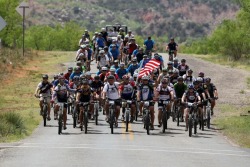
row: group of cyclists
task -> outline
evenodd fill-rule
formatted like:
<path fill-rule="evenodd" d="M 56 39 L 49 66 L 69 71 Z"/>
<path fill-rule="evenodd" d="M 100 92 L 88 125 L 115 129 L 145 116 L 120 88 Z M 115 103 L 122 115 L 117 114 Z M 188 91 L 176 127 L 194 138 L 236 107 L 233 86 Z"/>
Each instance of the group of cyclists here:
<path fill-rule="evenodd" d="M 144 101 L 150 101 L 148 108 L 151 116 L 150 125 L 150 129 L 154 131 L 155 119 L 155 104 L 158 103 L 158 127 L 162 127 L 162 120 L 163 102 L 168 101 L 166 110 L 173 116 L 173 111 L 178 102 L 181 101 L 181 120 L 186 122 L 185 130 L 188 131 L 188 116 L 190 108 L 186 103 L 197 103 L 198 107 L 198 113 L 201 115 L 205 112 L 207 101 L 211 102 L 211 108 L 212 114 L 218 94 L 216 87 L 211 81 L 211 77 L 205 76 L 204 72 L 199 72 L 198 76 L 194 76 L 193 71 L 189 66 L 185 59 L 179 60 L 177 56 L 177 49 L 178 45 L 175 43 L 174 38 L 171 38 L 169 43 L 166 47 L 166 51 L 174 56 L 166 64 L 163 60 L 163 57 L 154 51 L 155 43 L 149 36 L 144 42 L 144 46 L 139 46 L 136 42 L 135 36 L 129 29 L 128 34 L 124 34 L 124 29 L 117 27 L 113 31 L 107 32 L 105 28 L 101 28 L 101 32 L 95 32 L 91 39 L 87 29 L 79 41 L 79 49 L 76 54 L 76 67 L 68 67 L 68 72 L 54 75 L 53 81 L 49 82 L 47 73 L 42 76 L 42 80 L 38 85 L 34 95 L 40 99 L 40 108 L 42 113 L 42 108 L 43 98 L 51 95 L 51 99 L 47 97 L 48 111 L 48 115 L 47 120 L 51 120 L 51 105 L 54 105 L 54 120 L 58 119 L 58 115 L 59 105 L 56 103 L 64 103 L 63 114 L 63 123 L 64 131 L 67 127 L 67 108 L 69 104 L 69 97 L 76 99 L 74 104 L 76 112 L 79 112 L 79 126 L 82 126 L 82 115 L 84 111 L 83 102 L 89 102 L 89 119 L 95 118 L 93 101 L 99 101 L 100 108 L 106 116 L 105 121 L 110 122 L 109 105 L 108 101 L 115 101 L 115 126 L 118 127 L 118 120 L 121 114 L 121 121 L 124 121 L 124 110 L 121 112 L 122 104 L 122 100 L 132 100 L 130 107 L 131 110 L 130 119 L 131 124 L 135 120 L 135 116 L 143 117 Z M 151 71 L 149 75 L 140 76 L 140 70 L 152 59 L 156 60 L 160 62 L 160 66 Z M 97 73 L 93 73 L 90 66 L 92 61 L 96 61 Z"/>

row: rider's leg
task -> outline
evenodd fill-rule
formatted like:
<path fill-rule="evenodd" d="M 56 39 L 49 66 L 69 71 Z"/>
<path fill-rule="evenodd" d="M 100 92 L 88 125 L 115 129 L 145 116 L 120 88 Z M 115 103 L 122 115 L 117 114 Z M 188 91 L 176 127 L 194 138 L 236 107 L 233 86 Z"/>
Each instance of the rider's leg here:
<path fill-rule="evenodd" d="M 63 119 L 64 125 L 64 129 L 66 129 L 66 125 L 67 117 L 67 109 L 68 108 L 64 107 L 63 112 Z"/>
<path fill-rule="evenodd" d="M 89 110 L 90 108 L 91 118 L 92 119 L 94 119 L 94 104 L 91 103 L 90 106 Z"/>
<path fill-rule="evenodd" d="M 188 118 L 189 108 L 185 108 L 184 113 L 185 113 L 185 117 L 186 129 L 185 130 L 189 129 L 188 128 Z"/>
<path fill-rule="evenodd" d="M 55 104 L 54 111 L 54 119 L 57 119 L 58 116 L 59 106 Z"/>
<path fill-rule="evenodd" d="M 149 108 L 151 116 L 151 122 L 152 128 L 154 125 L 154 117 L 155 119 L 154 112 L 154 106 L 150 106 Z"/>
<path fill-rule="evenodd" d="M 140 115 L 144 114 L 142 113 L 143 103 L 144 102 L 141 102 L 139 106 L 139 111 L 140 109 L 139 113 L 140 111 L 139 115 Z"/>
<path fill-rule="evenodd" d="M 131 104 L 131 117 L 134 118 L 135 116 L 136 111 L 136 107 L 135 104 Z"/>
<path fill-rule="evenodd" d="M 159 127 L 161 127 L 162 123 L 162 107 L 159 107 L 158 112 L 158 119 Z"/>
<path fill-rule="evenodd" d="M 83 121 L 83 111 L 84 109 L 82 105 L 80 108 L 79 106 L 80 110 L 80 116 L 79 114 L 80 124 L 82 127 L 83 123 L 82 125 Z"/>
<path fill-rule="evenodd" d="M 120 113 L 120 106 L 118 105 L 116 105 L 116 121 L 117 123 Z"/>
<path fill-rule="evenodd" d="M 211 99 L 211 107 L 212 113 L 214 108 L 215 106 L 215 100 L 213 99 Z"/>

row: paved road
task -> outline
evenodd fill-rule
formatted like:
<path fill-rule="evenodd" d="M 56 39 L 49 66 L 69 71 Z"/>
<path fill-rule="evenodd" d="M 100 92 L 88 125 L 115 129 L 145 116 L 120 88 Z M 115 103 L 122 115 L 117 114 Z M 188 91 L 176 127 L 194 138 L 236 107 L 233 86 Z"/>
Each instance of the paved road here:
<path fill-rule="evenodd" d="M 161 133 L 159 128 L 155 125 L 155 130 L 148 136 L 140 120 L 130 125 L 129 132 L 125 132 L 125 124 L 119 121 L 119 127 L 114 130 L 114 135 L 110 134 L 110 129 L 108 125 L 104 120 L 104 116 L 101 114 L 98 127 L 94 123 L 90 121 L 88 134 L 81 132 L 79 128 L 73 128 L 72 124 L 72 120 L 69 115 L 68 128 L 62 135 L 57 135 L 57 122 L 53 120 L 49 122 L 47 128 L 40 125 L 30 137 L 17 143 L 5 144 L 0 144 L 0 167 L 25 166 L 29 167 L 48 166 L 81 166 L 92 167 L 100 166 L 104 167 L 117 166 L 121 167 L 134 166 L 153 167 L 157 166 L 192 167 L 198 166 L 207 167 L 223 167 L 221 166 L 233 167 L 237 166 L 246 167 L 250 165 L 250 150 L 240 148 L 231 144 L 220 134 L 213 127 L 209 130 L 202 131 L 190 138 L 184 130 L 184 122 L 178 128 L 175 123 L 171 122 L 168 129 L 165 134 Z"/>

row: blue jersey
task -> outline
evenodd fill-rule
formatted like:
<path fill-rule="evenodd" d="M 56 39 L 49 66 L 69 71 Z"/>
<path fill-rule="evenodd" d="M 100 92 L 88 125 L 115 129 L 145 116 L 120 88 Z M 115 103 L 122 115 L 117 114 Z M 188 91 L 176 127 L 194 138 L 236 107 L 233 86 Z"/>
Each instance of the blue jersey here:
<path fill-rule="evenodd" d="M 146 50 L 152 50 L 154 46 L 154 41 L 152 40 L 145 40 L 144 43 L 145 47 L 146 45 Z"/>
<path fill-rule="evenodd" d="M 99 36 L 96 40 L 98 47 L 102 47 L 103 48 L 105 44 L 105 39 L 101 37 L 100 39 Z"/>
<path fill-rule="evenodd" d="M 127 68 L 127 71 L 131 73 L 131 76 L 133 76 L 135 70 L 139 68 L 139 65 L 137 63 L 136 65 L 132 64 L 128 66 L 130 67 Z"/>
<path fill-rule="evenodd" d="M 115 61 L 118 57 L 119 55 L 119 53 L 118 49 L 113 50 L 112 48 L 110 51 Z"/>
<path fill-rule="evenodd" d="M 116 70 L 116 74 L 118 75 L 119 79 L 122 79 L 123 76 L 127 74 L 127 70 L 125 69 L 120 69 L 120 68 Z"/>
<path fill-rule="evenodd" d="M 70 76 L 70 78 L 69 76 L 70 80 L 73 80 L 74 76 L 79 76 L 83 73 L 82 72 L 78 74 L 77 75 L 74 71 Z"/>
<path fill-rule="evenodd" d="M 87 50 L 88 52 L 88 60 L 91 60 L 91 57 L 93 52 L 91 48 Z"/>

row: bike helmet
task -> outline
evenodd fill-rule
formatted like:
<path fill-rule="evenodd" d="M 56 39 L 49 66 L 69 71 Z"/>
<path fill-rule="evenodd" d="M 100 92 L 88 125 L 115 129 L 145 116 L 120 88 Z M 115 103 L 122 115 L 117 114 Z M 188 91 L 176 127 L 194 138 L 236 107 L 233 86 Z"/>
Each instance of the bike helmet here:
<path fill-rule="evenodd" d="M 106 31 L 106 29 L 105 28 L 101 28 L 101 31 Z M 100 33 L 99 32 L 99 34 L 100 34 Z"/>
<path fill-rule="evenodd" d="M 188 89 L 194 89 L 194 88 L 193 84 L 189 84 Z"/>
<path fill-rule="evenodd" d="M 208 82 L 212 81 L 211 80 L 211 78 L 210 77 L 206 77 L 205 81 Z"/>
<path fill-rule="evenodd" d="M 186 60 L 185 59 L 181 59 L 181 62 L 186 62 Z"/>
<path fill-rule="evenodd" d="M 179 74 L 179 70 L 178 69 L 174 69 L 176 70 L 173 70 L 174 75 L 175 74 Z"/>
<path fill-rule="evenodd" d="M 203 82 L 203 78 L 199 77 L 197 77 L 196 81 L 201 82 Z"/>
<path fill-rule="evenodd" d="M 119 61 L 118 60 L 114 60 L 114 63 L 119 63 Z"/>
<path fill-rule="evenodd" d="M 173 65 L 173 63 L 174 62 L 170 61 L 166 64 L 169 65 Z"/>
<path fill-rule="evenodd" d="M 58 78 L 58 74 L 56 74 L 53 76 L 55 80 L 56 79 Z"/>
<path fill-rule="evenodd" d="M 104 50 L 100 50 L 99 52 L 100 54 L 104 54 L 106 52 Z"/>
<path fill-rule="evenodd" d="M 84 85 L 88 85 L 89 84 L 87 80 L 83 80 L 80 82 Z"/>
<path fill-rule="evenodd" d="M 194 82 L 193 80 L 193 85 L 198 85 L 199 83 L 199 81 L 195 80 Z"/>
<path fill-rule="evenodd" d="M 142 77 L 142 80 L 149 80 L 149 77 L 145 75 Z"/>
<path fill-rule="evenodd" d="M 103 71 L 107 71 L 108 70 L 107 67 L 102 67 L 101 71 L 102 70 Z"/>
<path fill-rule="evenodd" d="M 167 72 L 168 71 L 167 68 L 163 68 L 162 71 Z"/>
<path fill-rule="evenodd" d="M 143 58 L 147 58 L 148 56 L 147 55 L 143 55 Z"/>
<path fill-rule="evenodd" d="M 192 73 L 194 71 L 192 69 L 188 69 L 188 71 L 186 71 Z"/>
<path fill-rule="evenodd" d="M 110 75 L 106 78 L 109 79 L 114 79 L 116 78 L 112 75 Z"/>
<path fill-rule="evenodd" d="M 86 45 L 80 45 L 81 50 L 82 49 L 86 48 Z"/>
<path fill-rule="evenodd" d="M 120 67 L 124 67 L 125 65 L 124 61 L 123 63 L 122 61 L 120 64 Z"/>
<path fill-rule="evenodd" d="M 65 74 L 61 72 L 60 74 L 59 72 L 59 76 L 63 76 Z"/>
<path fill-rule="evenodd" d="M 106 46 L 102 49 L 107 50 L 108 50 L 108 46 Z"/>
<path fill-rule="evenodd" d="M 97 75 L 95 76 L 94 77 L 95 80 L 100 80 L 100 76 Z"/>
<path fill-rule="evenodd" d="M 174 40 L 174 37 L 171 37 L 170 40 Z"/>
<path fill-rule="evenodd" d="M 87 76 L 91 76 L 91 74 L 88 70 L 85 74 Z"/>
<path fill-rule="evenodd" d="M 179 81 L 183 81 L 184 80 L 182 76 L 180 76 L 176 79 Z"/>
<path fill-rule="evenodd" d="M 46 74 L 45 74 L 41 77 L 44 79 L 48 79 L 48 75 Z"/>
<path fill-rule="evenodd" d="M 204 73 L 203 72 L 199 72 L 198 76 L 200 77 L 204 77 Z"/>
<path fill-rule="evenodd" d="M 134 79 L 136 77 L 138 77 L 138 73 L 134 73 L 133 75 Z"/>
<path fill-rule="evenodd" d="M 178 58 L 174 58 L 173 60 L 174 62 L 178 62 Z"/>
<path fill-rule="evenodd" d="M 78 76 L 74 76 L 73 79 L 73 81 L 79 81 L 80 77 Z"/>
<path fill-rule="evenodd" d="M 159 58 L 159 54 L 157 53 L 155 53 L 154 56 L 155 58 Z"/>
<path fill-rule="evenodd" d="M 167 78 L 163 78 L 161 81 L 161 83 L 168 83 L 169 81 L 169 79 Z"/>
<path fill-rule="evenodd" d="M 110 68 L 110 72 L 115 72 L 117 70 L 114 68 Z"/>
<path fill-rule="evenodd" d="M 124 79 L 129 79 L 129 76 L 127 75 L 125 75 L 121 78 Z"/>
<path fill-rule="evenodd" d="M 135 56 L 132 60 L 132 62 L 137 62 L 137 58 Z"/>
<path fill-rule="evenodd" d="M 68 67 L 68 71 L 73 71 L 73 67 Z"/>
<path fill-rule="evenodd" d="M 168 73 L 171 74 L 169 73 L 173 74 L 173 70 L 169 70 Z"/>

